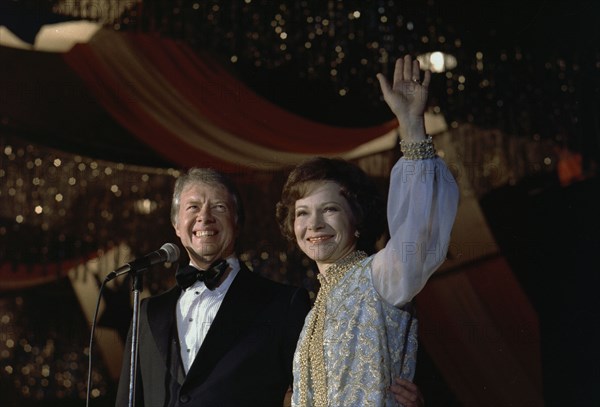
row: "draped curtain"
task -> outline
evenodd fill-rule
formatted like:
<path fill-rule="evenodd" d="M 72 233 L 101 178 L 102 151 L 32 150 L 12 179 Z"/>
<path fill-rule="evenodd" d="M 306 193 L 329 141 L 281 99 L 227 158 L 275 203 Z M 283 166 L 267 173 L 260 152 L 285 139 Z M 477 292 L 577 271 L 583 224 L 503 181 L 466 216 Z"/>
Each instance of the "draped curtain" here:
<path fill-rule="evenodd" d="M 145 34 L 124 34 L 105 29 L 96 34 L 88 44 L 78 45 L 64 55 L 65 61 L 81 77 L 105 108 L 128 130 L 172 161 L 184 167 L 207 164 L 223 170 L 233 172 L 251 168 L 263 169 L 284 168 L 316 154 L 351 157 L 354 149 L 369 141 L 393 131 L 398 124 L 395 120 L 368 128 L 342 128 L 316 123 L 285 111 L 255 93 L 218 65 L 207 55 L 200 55 L 181 42 Z"/>
<path fill-rule="evenodd" d="M 416 299 L 420 325 L 419 336 L 421 342 L 434 361 L 446 381 L 465 407 L 540 406 L 544 405 L 542 393 L 540 341 L 538 318 L 519 284 L 515 279 L 505 259 L 501 256 L 493 256 L 462 268 L 457 272 L 438 273 L 431 279 Z"/>

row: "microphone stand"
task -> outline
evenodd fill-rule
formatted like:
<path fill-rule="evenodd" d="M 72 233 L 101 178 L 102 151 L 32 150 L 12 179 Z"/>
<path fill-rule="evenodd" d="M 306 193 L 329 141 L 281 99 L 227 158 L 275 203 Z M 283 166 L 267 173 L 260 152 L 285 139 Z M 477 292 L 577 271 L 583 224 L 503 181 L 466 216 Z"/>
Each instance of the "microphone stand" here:
<path fill-rule="evenodd" d="M 131 270 L 130 273 L 133 279 L 132 289 L 133 293 L 133 309 L 132 324 L 131 347 L 130 363 L 129 382 L 129 396 L 128 407 L 135 407 L 136 378 L 139 342 L 139 319 L 140 297 L 140 292 L 143 288 L 143 273 L 139 273 L 140 270 Z"/>

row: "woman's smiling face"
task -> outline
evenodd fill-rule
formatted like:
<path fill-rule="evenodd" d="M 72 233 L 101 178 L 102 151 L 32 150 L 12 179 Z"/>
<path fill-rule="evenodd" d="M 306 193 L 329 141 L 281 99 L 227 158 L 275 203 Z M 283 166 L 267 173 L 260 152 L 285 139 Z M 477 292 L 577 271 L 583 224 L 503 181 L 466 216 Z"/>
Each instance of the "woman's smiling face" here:
<path fill-rule="evenodd" d="M 316 262 L 321 272 L 331 264 L 341 259 L 355 250 L 356 242 L 355 231 L 356 231 L 354 215 L 347 200 L 341 193 L 340 185 L 332 181 L 317 181 L 308 183 L 305 196 L 297 200 L 295 204 L 294 229 L 297 244 L 306 255 Z"/>

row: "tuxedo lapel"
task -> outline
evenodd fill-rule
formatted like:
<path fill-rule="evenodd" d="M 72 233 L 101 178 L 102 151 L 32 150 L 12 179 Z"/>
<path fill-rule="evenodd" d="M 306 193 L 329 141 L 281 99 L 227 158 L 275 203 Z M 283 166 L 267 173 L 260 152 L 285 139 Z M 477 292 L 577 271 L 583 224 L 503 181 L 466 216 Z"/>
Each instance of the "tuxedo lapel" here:
<path fill-rule="evenodd" d="M 199 351 L 188 373 L 188 378 L 194 378 L 203 381 L 206 376 L 221 359 L 224 354 L 233 346 L 252 323 L 256 315 L 270 300 L 267 293 L 262 293 L 257 278 L 242 264 L 241 268 L 231 285 Z"/>
<path fill-rule="evenodd" d="M 171 369 L 172 365 L 169 361 L 169 355 L 171 351 L 171 341 L 176 339 L 172 334 L 176 332 L 175 315 L 175 311 L 176 303 L 182 290 L 177 286 L 159 296 L 148 299 L 148 322 L 152 336 L 164 365 L 167 370 Z M 171 372 L 174 377 L 178 377 L 177 372 Z"/>

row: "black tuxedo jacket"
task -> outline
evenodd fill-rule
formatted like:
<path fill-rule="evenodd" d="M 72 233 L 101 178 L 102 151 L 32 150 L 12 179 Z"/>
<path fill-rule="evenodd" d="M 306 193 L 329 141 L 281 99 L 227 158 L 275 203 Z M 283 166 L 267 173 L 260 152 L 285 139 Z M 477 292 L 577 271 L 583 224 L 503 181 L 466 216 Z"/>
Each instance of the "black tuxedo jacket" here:
<path fill-rule="evenodd" d="M 140 308 L 138 363 L 136 386 L 136 407 L 191 406 L 222 407 L 281 407 L 286 391 L 292 380 L 292 361 L 297 341 L 310 305 L 307 290 L 279 284 L 254 274 L 240 263 L 241 268 L 227 292 L 205 339 L 187 375 L 183 375 L 181 369 L 175 369 L 170 358 L 174 354 L 172 340 L 177 341 L 175 314 L 175 307 L 181 291 L 177 286 L 160 295 L 142 300 Z M 116 401 L 117 407 L 128 406 L 130 351 L 131 343 L 129 338 L 126 348 Z M 172 380 L 177 380 L 179 389 L 173 392 Z M 176 366 L 182 366 L 178 358 Z"/>

